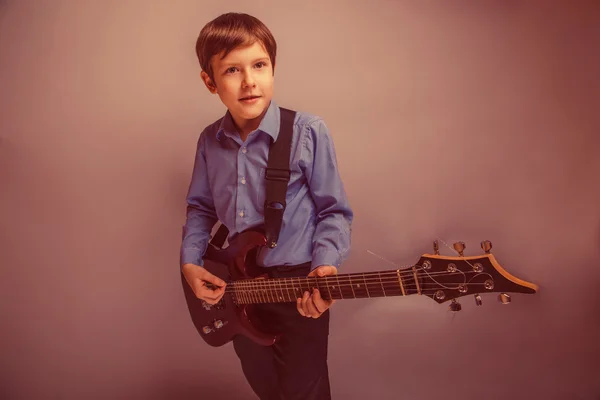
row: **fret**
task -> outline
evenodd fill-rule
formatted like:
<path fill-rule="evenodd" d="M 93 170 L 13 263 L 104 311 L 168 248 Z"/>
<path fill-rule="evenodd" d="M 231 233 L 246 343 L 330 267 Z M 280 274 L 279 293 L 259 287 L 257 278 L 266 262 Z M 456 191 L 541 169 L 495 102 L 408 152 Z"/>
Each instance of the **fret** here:
<path fill-rule="evenodd" d="M 269 292 L 265 290 L 264 286 L 261 281 L 260 283 L 255 283 L 254 286 L 256 293 L 261 299 L 262 303 L 270 303 Z"/>
<path fill-rule="evenodd" d="M 296 298 L 295 293 L 293 281 L 294 280 L 286 278 L 285 283 L 286 281 L 286 287 L 288 291 L 288 295 L 290 299 L 291 300 L 295 301 Z M 290 291 L 290 286 L 291 288 L 291 294 Z"/>
<path fill-rule="evenodd" d="M 246 291 L 248 298 L 249 304 L 256 303 L 255 294 L 253 290 L 252 289 L 252 282 L 248 281 L 246 281 L 245 284 Z"/>
<path fill-rule="evenodd" d="M 285 301 L 283 293 L 283 288 L 281 283 L 281 279 L 277 279 L 274 283 L 274 284 L 277 289 L 277 284 L 279 284 L 279 286 L 278 291 L 279 289 L 278 298 L 278 302 L 282 302 Z"/>
<path fill-rule="evenodd" d="M 252 303 L 258 303 L 263 302 L 261 296 L 262 294 L 258 289 L 255 282 L 248 282 L 248 289 L 250 297 Z"/>
<path fill-rule="evenodd" d="M 304 290 L 302 285 L 302 281 L 300 277 L 298 277 L 298 287 L 299 285 L 298 297 L 302 298 L 301 297 L 303 296 Z"/>
<path fill-rule="evenodd" d="M 247 302 L 246 294 L 245 289 L 243 283 L 243 282 L 238 283 L 240 284 L 236 284 L 240 289 L 240 296 L 241 298 L 243 303 L 246 304 Z"/>
<path fill-rule="evenodd" d="M 298 294 L 300 291 L 296 286 L 294 282 L 294 278 L 290 278 L 290 283 L 291 283 L 294 296 L 296 299 L 301 296 L 298 295 Z"/>
<path fill-rule="evenodd" d="M 263 283 L 263 287 L 264 287 L 268 297 L 269 297 L 269 302 L 274 304 L 277 300 L 277 296 L 276 289 L 271 283 L 272 282 L 265 281 L 265 283 Z"/>
<path fill-rule="evenodd" d="M 288 301 L 292 302 L 292 297 L 290 296 L 289 289 L 287 281 L 287 279 L 282 279 L 284 280 L 280 280 L 280 285 L 282 288 L 282 295 L 283 293 L 283 288 L 284 286 L 287 294 L 287 297 Z"/>
<path fill-rule="evenodd" d="M 348 274 L 348 279 L 350 288 L 352 292 L 352 298 L 356 298 L 356 296 L 353 286 L 354 286 L 352 282 L 351 276 L 349 275 Z"/>
<path fill-rule="evenodd" d="M 370 297 L 369 294 L 365 279 L 364 274 L 353 274 L 352 276 L 346 275 L 342 280 L 342 284 L 349 285 L 352 291 L 354 298 L 365 298 Z"/>
<path fill-rule="evenodd" d="M 243 284 L 241 284 L 240 287 L 240 294 L 244 304 L 246 304 L 248 303 L 248 299 L 247 298 L 245 289 Z"/>
<path fill-rule="evenodd" d="M 268 303 L 270 303 L 274 302 L 274 297 L 272 292 L 270 288 L 265 284 L 261 282 L 261 286 L 263 293 L 263 294 L 267 300 Z"/>
<path fill-rule="evenodd" d="M 384 298 L 385 297 L 386 297 L 385 289 L 382 281 L 380 272 L 378 272 L 379 282 L 380 283 Z"/>
<path fill-rule="evenodd" d="M 394 271 L 383 271 L 378 273 L 380 280 L 380 284 L 382 292 L 381 295 L 385 297 L 396 296 L 402 295 L 402 291 L 399 282 L 400 276 L 395 273 Z"/>
<path fill-rule="evenodd" d="M 329 276 L 325 278 L 327 281 L 331 280 L 331 284 L 328 286 L 330 294 L 332 299 L 342 299 L 344 298 L 342 290 L 342 284 L 340 283 L 338 275 L 334 275 L 336 276 Z"/>
<path fill-rule="evenodd" d="M 367 276 L 365 278 L 365 273 L 363 273 L 363 278 L 365 281 L 369 297 L 374 298 L 379 297 L 383 297 L 384 293 L 382 289 L 381 279 L 377 277 L 374 273 L 366 273 Z"/>
<path fill-rule="evenodd" d="M 326 285 L 328 293 L 328 300 L 329 300 L 333 299 L 331 293 L 328 282 L 328 279 L 326 278 L 325 277 L 324 281 Z"/>
<path fill-rule="evenodd" d="M 240 291 L 240 296 L 242 300 L 242 301 L 245 305 L 247 302 L 247 300 L 244 286 L 243 281 L 235 284 L 238 286 Z"/>
<path fill-rule="evenodd" d="M 405 288 L 404 287 L 402 278 L 400 270 L 397 270 L 396 272 L 399 283 L 401 290 L 403 296 L 406 296 Z"/>
<path fill-rule="evenodd" d="M 413 274 L 417 291 L 418 291 L 418 294 L 421 295 L 421 289 L 419 285 L 416 268 L 413 265 L 412 271 L 413 269 Z"/>
<path fill-rule="evenodd" d="M 261 294 L 262 294 L 258 289 L 255 282 L 249 282 L 248 286 L 249 286 L 250 297 L 254 303 L 258 303 L 262 302 L 261 298 Z"/>
<path fill-rule="evenodd" d="M 247 281 L 243 283 L 243 284 L 246 300 L 247 303 L 250 304 L 253 302 L 250 291 L 249 290 L 249 284 Z"/>
<path fill-rule="evenodd" d="M 364 281 L 366 292 L 368 297 L 372 297 L 371 296 L 369 292 L 368 284 L 366 279 L 364 273 L 362 273 L 363 283 Z"/>
<path fill-rule="evenodd" d="M 320 278 L 315 277 L 314 280 L 315 285 L 313 286 L 314 288 L 315 286 L 320 293 L 322 297 L 322 291 L 320 283 L 322 283 Z M 311 293 L 312 295 L 312 290 Z"/>
<path fill-rule="evenodd" d="M 242 284 L 242 286 L 244 293 L 245 300 L 247 304 L 250 304 L 252 301 L 249 290 L 248 289 L 248 282 L 246 281 L 245 280 Z"/>

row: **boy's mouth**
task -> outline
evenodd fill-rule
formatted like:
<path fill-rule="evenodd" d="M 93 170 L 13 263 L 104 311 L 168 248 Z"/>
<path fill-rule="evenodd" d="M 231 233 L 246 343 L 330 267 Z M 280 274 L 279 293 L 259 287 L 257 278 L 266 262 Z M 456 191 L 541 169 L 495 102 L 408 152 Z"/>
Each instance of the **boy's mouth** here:
<path fill-rule="evenodd" d="M 243 97 L 238 100 L 242 100 L 240 101 L 248 100 L 252 100 L 260 97 L 262 96 L 245 96 L 247 97 Z"/>

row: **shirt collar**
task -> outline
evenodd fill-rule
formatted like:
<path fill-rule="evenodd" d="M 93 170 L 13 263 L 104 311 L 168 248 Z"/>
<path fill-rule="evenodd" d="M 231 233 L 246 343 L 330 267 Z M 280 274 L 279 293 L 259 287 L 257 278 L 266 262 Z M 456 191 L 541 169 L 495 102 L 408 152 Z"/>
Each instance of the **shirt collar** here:
<path fill-rule="evenodd" d="M 277 140 L 280 128 L 280 112 L 279 108 L 274 100 L 271 100 L 267 110 L 257 129 L 267 134 L 273 138 L 273 142 Z M 217 132 L 217 139 L 220 140 L 221 134 L 225 134 L 226 136 L 233 137 L 238 136 L 237 130 L 235 127 L 230 111 L 228 110 L 222 119 Z"/>

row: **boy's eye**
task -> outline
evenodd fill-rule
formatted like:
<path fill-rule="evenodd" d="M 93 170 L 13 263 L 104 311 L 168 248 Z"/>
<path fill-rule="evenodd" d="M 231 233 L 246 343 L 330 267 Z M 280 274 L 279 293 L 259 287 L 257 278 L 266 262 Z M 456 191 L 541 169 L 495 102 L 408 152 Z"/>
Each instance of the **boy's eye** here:
<path fill-rule="evenodd" d="M 225 70 L 226 75 L 227 74 L 235 73 L 237 71 L 237 67 L 231 67 Z M 263 61 L 261 61 L 254 65 L 257 67 L 260 68 L 267 66 L 267 63 Z"/>

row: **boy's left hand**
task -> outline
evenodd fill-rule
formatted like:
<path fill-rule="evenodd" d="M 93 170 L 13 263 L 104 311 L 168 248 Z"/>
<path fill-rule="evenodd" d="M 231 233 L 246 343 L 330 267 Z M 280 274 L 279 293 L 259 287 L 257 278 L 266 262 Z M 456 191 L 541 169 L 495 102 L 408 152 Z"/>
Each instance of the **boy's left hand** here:
<path fill-rule="evenodd" d="M 310 318 L 319 318 L 336 300 L 324 300 L 319 293 L 318 289 L 314 288 L 312 294 L 307 291 L 304 293 L 303 297 L 297 299 L 297 308 L 299 313 L 303 316 Z M 337 275 L 337 269 L 335 266 L 327 265 L 323 265 L 315 269 L 308 274 L 309 277 L 314 276 L 320 276 Z"/>

